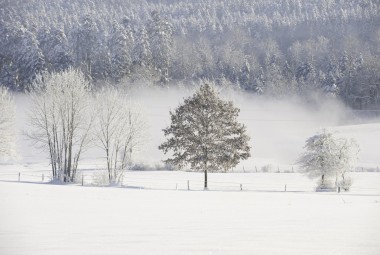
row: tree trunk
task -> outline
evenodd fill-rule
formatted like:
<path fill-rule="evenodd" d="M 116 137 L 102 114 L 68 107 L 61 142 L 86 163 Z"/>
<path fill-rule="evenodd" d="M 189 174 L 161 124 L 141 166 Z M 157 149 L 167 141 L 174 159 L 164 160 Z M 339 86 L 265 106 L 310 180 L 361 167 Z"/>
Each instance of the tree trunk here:
<path fill-rule="evenodd" d="M 205 190 L 208 189 L 207 176 L 207 171 L 205 168 L 204 172 L 205 176 L 204 183 L 204 188 Z"/>

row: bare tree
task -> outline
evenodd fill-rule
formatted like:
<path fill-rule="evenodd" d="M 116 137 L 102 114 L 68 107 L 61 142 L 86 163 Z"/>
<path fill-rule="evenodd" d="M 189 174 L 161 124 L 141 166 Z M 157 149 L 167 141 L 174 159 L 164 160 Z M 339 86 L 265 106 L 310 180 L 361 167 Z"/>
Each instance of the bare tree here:
<path fill-rule="evenodd" d="M 99 91 L 96 95 L 96 115 L 94 129 L 95 144 L 104 151 L 107 165 L 109 183 L 118 183 L 122 180 L 124 172 L 127 168 L 128 164 L 131 160 L 132 151 L 141 144 L 144 134 L 144 130 L 145 124 L 137 107 L 128 102 L 125 95 L 116 89 L 110 86 L 106 86 Z"/>
<path fill-rule="evenodd" d="M 90 85 L 81 72 L 71 69 L 60 73 L 54 73 L 46 77 L 41 81 L 33 85 L 30 92 L 31 100 L 31 111 L 30 118 L 31 130 L 27 134 L 38 147 L 48 151 L 52 169 L 53 178 L 60 179 L 66 182 L 74 181 L 80 158 L 83 151 L 88 145 L 90 141 L 90 129 L 92 122 L 92 116 L 89 112 L 89 107 Z"/>
<path fill-rule="evenodd" d="M 7 88 L 0 86 L 0 158 L 9 158 L 14 157 L 16 153 L 15 150 L 15 135 L 14 131 L 15 117 L 15 107 L 13 97 L 9 93 Z"/>

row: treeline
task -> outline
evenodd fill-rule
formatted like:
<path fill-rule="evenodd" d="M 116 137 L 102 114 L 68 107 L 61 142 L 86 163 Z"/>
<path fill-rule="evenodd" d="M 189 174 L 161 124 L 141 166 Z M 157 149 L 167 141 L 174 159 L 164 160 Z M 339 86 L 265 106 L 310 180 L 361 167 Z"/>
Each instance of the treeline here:
<path fill-rule="evenodd" d="M 24 91 L 39 75 L 66 70 L 70 67 L 79 69 L 95 84 L 102 84 L 104 80 L 128 84 L 141 80 L 158 85 L 169 84 L 189 84 L 195 80 L 204 79 L 213 80 L 221 86 L 231 86 L 255 93 L 281 97 L 297 94 L 306 96 L 316 92 L 322 95 L 338 97 L 356 109 L 370 109 L 380 106 L 380 3 L 375 0 L 289 0 L 277 1 L 255 0 L 188 1 L 182 0 L 128 0 L 83 0 L 27 1 L 7 0 L 0 3 L 0 83 L 14 90 Z"/>

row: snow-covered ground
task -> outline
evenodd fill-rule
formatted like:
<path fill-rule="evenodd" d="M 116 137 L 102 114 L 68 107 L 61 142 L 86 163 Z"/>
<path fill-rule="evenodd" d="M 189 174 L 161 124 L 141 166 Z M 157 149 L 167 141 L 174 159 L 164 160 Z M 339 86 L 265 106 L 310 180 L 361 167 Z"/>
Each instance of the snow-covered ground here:
<path fill-rule="evenodd" d="M 242 192 L 154 190 L 144 190 L 123 188 L 85 187 L 69 185 L 53 185 L 24 183 L 0 182 L 0 254 L 14 255 L 19 254 L 135 254 L 302 254 L 366 254 L 371 255 L 380 253 L 380 194 L 380 173 L 360 173 L 366 183 L 376 179 L 377 191 L 371 194 L 343 193 L 289 192 Z M 266 174 L 259 179 L 270 183 L 274 174 Z M 253 178 L 255 174 L 247 174 Z"/>

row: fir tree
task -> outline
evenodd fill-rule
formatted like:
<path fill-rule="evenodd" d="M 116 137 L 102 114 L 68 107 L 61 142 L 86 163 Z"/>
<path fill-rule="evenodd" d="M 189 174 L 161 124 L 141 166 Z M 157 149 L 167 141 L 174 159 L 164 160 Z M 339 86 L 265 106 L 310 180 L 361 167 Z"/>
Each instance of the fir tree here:
<path fill-rule="evenodd" d="M 111 74 L 113 79 L 117 82 L 122 78 L 130 73 L 130 67 L 132 62 L 131 55 L 131 49 L 133 44 L 132 39 L 128 34 L 124 27 L 114 21 L 111 33 L 109 44 L 111 63 Z"/>
<path fill-rule="evenodd" d="M 172 59 L 172 55 L 173 39 L 172 37 L 173 31 L 171 23 L 161 18 L 158 12 L 154 11 L 151 14 L 152 19 L 149 24 L 149 35 L 152 54 L 154 67 L 160 75 L 160 82 L 165 83 L 169 82 L 169 69 Z"/>
<path fill-rule="evenodd" d="M 144 26 L 140 32 L 137 38 L 135 46 L 133 52 L 133 63 L 138 66 L 144 67 L 148 67 L 151 66 L 152 62 L 152 55 L 149 42 L 149 38 L 146 30 Z"/>
<path fill-rule="evenodd" d="M 98 43 L 97 38 L 98 28 L 93 16 L 94 15 L 88 14 L 82 17 L 81 22 L 75 34 L 76 40 L 75 50 L 76 54 L 76 61 L 77 65 L 81 66 L 83 73 L 88 77 L 92 77 L 92 65 L 93 65 L 96 53 L 96 48 Z"/>

